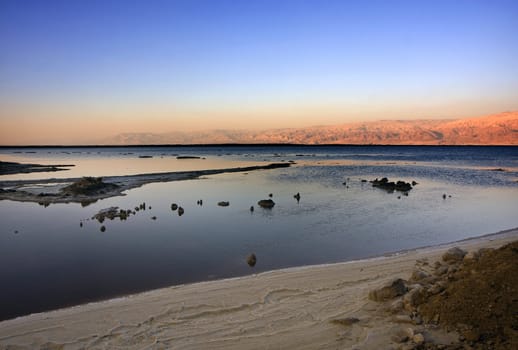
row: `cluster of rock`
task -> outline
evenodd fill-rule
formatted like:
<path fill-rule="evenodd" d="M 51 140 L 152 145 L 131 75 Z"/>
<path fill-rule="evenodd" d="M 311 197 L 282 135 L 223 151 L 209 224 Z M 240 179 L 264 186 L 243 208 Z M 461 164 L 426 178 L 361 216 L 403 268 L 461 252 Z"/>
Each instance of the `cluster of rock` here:
<path fill-rule="evenodd" d="M 400 191 L 401 192 L 407 192 L 409 191 L 413 188 L 412 185 L 416 186 L 414 185 L 418 184 L 414 181 L 412 183 L 408 183 L 404 181 L 396 181 L 398 182 L 389 181 L 388 178 L 384 177 L 383 178 L 379 180 L 377 177 L 375 180 L 369 181 L 371 182 L 373 187 L 379 188 L 387 191 L 388 192 Z"/>
<path fill-rule="evenodd" d="M 181 216 L 184 214 L 184 210 L 183 207 L 182 207 L 175 203 L 172 203 L 171 206 L 171 210 L 173 211 L 177 211 L 178 215 Z"/>
<path fill-rule="evenodd" d="M 430 266 L 426 259 L 419 260 L 409 280 L 404 280 L 400 278 L 394 280 L 382 287 L 371 291 L 368 298 L 377 302 L 385 302 L 387 311 L 393 315 L 392 320 L 397 323 L 409 325 L 399 329 L 392 337 L 392 342 L 399 344 L 403 344 L 400 349 L 424 349 L 425 343 L 428 337 L 429 328 L 425 323 L 437 324 L 439 318 L 429 319 L 424 319 L 420 313 L 420 305 L 426 302 L 430 295 L 435 295 L 444 291 L 446 285 L 441 276 L 450 273 L 454 270 L 457 263 L 462 261 L 467 252 L 457 248 L 452 248 L 443 255 L 443 262 L 437 262 L 434 267 Z"/>
<path fill-rule="evenodd" d="M 518 268 L 518 241 L 515 248 L 508 249 L 508 256 L 493 267 L 489 259 L 483 260 L 494 250 L 484 249 L 469 254 L 458 247 L 452 248 L 445 252 L 441 260 L 432 265 L 425 259 L 418 260 L 415 268 L 409 280 L 397 279 L 369 293 L 369 299 L 378 302 L 384 302 L 386 309 L 392 316 L 394 322 L 409 325 L 394 334 L 392 338 L 393 342 L 399 344 L 399 349 L 508 349 L 518 345 L 518 330 L 511 330 L 518 324 L 510 325 L 516 317 L 518 311 L 515 299 L 517 282 L 516 272 Z M 502 282 L 505 278 L 505 272 L 500 280 L 491 279 L 492 270 L 498 271 L 497 265 L 506 265 L 506 260 L 509 269 L 507 271 L 509 282 Z M 487 277 L 481 270 L 488 270 Z M 505 305 L 497 306 L 499 302 Z"/>
<path fill-rule="evenodd" d="M 121 220 L 126 220 L 129 216 L 133 214 L 135 216 L 136 212 L 129 209 L 128 210 L 120 209 L 118 208 L 120 207 L 111 207 L 109 208 L 103 209 L 101 210 L 92 217 L 92 220 L 96 220 L 100 223 L 102 223 L 107 219 L 112 220 L 116 218 L 118 218 Z"/>

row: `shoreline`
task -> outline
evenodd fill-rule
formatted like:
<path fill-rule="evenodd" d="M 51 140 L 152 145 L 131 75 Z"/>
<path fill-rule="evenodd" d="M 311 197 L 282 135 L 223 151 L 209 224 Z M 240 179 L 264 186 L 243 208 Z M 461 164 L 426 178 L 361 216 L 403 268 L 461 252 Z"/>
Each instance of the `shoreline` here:
<path fill-rule="evenodd" d="M 203 176 L 213 175 L 226 173 L 245 172 L 260 170 L 266 170 L 290 167 L 294 162 L 286 162 L 282 163 L 271 163 L 263 165 L 218 169 L 153 173 L 147 173 L 132 175 L 99 177 L 94 179 L 101 179 L 103 187 L 99 188 L 95 188 L 88 192 L 73 193 L 62 190 L 68 185 L 80 182 L 84 179 L 93 179 L 93 178 L 56 178 L 32 180 L 12 180 L 0 181 L 0 200 L 9 200 L 21 202 L 35 202 L 44 205 L 56 203 L 80 203 L 84 205 L 96 202 L 98 200 L 118 196 L 124 196 L 124 192 L 150 183 L 180 181 L 197 179 Z M 26 191 L 22 188 L 29 185 L 48 185 L 55 184 L 52 192 L 37 191 L 38 193 Z"/>
<path fill-rule="evenodd" d="M 273 347 L 333 348 L 341 344 L 357 345 L 374 340 L 372 330 L 380 331 L 381 324 L 387 322 L 367 299 L 368 291 L 395 277 L 408 278 L 417 260 L 436 259 L 448 248 L 459 246 L 469 251 L 482 247 L 496 247 L 518 239 L 517 228 L 453 242 L 400 251 L 363 259 L 337 263 L 294 267 L 227 279 L 178 285 L 57 310 L 23 316 L 0 322 L 0 346 L 10 344 L 32 347 L 51 342 L 55 344 L 64 344 L 66 348 L 120 346 L 160 348 L 164 347 L 195 348 L 203 344 L 210 344 L 217 348 L 261 348 L 265 341 Z M 341 329 L 329 322 L 334 319 L 345 316 L 371 320 L 364 328 L 371 329 L 370 337 L 360 337 L 350 343 L 342 339 L 338 344 L 336 332 Z M 153 344 L 147 344 L 148 338 L 138 340 L 135 336 L 138 330 L 155 334 Z M 273 328 L 270 333 L 265 331 L 266 326 L 276 324 L 282 330 L 278 335 Z M 132 339 L 130 343 L 120 344 L 121 338 Z M 243 332 L 235 332 L 238 325 L 243 325 Z M 195 326 L 201 324 L 203 328 L 196 330 Z M 231 328 L 225 327 L 226 322 L 232 324 Z"/>

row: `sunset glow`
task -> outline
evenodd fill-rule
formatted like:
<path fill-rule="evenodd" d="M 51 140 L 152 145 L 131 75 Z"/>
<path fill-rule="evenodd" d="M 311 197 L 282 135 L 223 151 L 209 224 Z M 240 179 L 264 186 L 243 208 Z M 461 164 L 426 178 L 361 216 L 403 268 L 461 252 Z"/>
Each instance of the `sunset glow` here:
<path fill-rule="evenodd" d="M 514 1 L 371 1 L 363 2 L 329 1 L 5 1 L 0 3 L 0 145 L 43 144 L 95 144 L 121 133 L 136 132 L 158 133 L 218 129 L 264 129 L 341 124 L 349 122 L 389 119 L 437 119 L 469 117 L 518 109 L 518 3 Z"/>

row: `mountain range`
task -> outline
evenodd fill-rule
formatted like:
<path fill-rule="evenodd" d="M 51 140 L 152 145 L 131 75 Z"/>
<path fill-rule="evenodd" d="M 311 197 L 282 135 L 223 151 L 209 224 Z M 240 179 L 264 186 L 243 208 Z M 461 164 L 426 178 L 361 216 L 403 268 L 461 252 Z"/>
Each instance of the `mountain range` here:
<path fill-rule="evenodd" d="M 145 133 L 122 133 L 103 141 L 104 144 L 121 145 L 196 144 L 224 144 L 233 143 L 256 144 L 280 143 L 301 144 L 370 144 L 393 145 L 518 145 L 518 111 L 512 111 L 480 117 L 463 119 L 405 120 L 387 120 L 349 123 L 337 125 L 260 130 L 213 130 L 190 132 Z"/>

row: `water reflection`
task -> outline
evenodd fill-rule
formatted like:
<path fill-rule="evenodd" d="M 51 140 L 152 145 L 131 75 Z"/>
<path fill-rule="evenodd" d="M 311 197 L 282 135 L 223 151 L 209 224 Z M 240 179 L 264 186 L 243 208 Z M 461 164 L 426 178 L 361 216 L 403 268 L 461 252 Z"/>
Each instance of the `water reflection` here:
<path fill-rule="evenodd" d="M 284 267 L 333 262 L 366 257 L 409 248 L 452 241 L 495 231 L 517 227 L 518 188 L 509 173 L 491 172 L 482 169 L 426 166 L 399 161 L 370 163 L 348 160 L 337 164 L 302 164 L 289 168 L 244 173 L 222 174 L 197 180 L 150 184 L 126 192 L 124 196 L 101 200 L 86 207 L 77 204 L 53 204 L 45 208 L 37 204 L 0 201 L 0 277 L 3 286 L 0 290 L 0 319 L 175 284 L 241 275 Z M 141 159 L 90 159 L 93 170 L 107 166 L 108 171 L 128 171 L 122 164 L 128 162 L 140 173 L 141 162 L 155 161 L 158 170 L 162 161 L 168 166 L 175 161 L 172 157 Z M 361 179 L 371 180 L 382 175 L 392 180 L 417 181 L 417 185 L 406 196 L 377 189 Z M 133 211 L 126 220 L 106 219 L 102 222 L 91 218 L 100 210 L 112 207 Z M 272 209 L 259 208 L 257 201 L 271 198 L 276 203 Z M 256 265 L 252 269 L 246 261 L 252 252 L 257 256 Z M 226 161 L 237 162 L 243 160 L 230 157 L 219 165 L 226 167 Z M 187 160 L 195 163 L 211 161 L 209 156 L 206 160 Z M 177 215 L 180 206 L 184 209 L 183 215 Z M 112 162 L 122 166 L 110 169 Z M 219 206 L 219 202 L 228 202 L 228 206 Z M 443 200 L 443 194 L 452 195 Z M 178 207 L 172 211 L 173 202 Z"/>
<path fill-rule="evenodd" d="M 182 171 L 188 171 L 212 169 L 221 169 L 257 165 L 262 162 L 256 161 L 247 161 L 232 159 L 216 158 L 184 159 L 178 159 L 174 156 L 169 155 L 149 158 L 141 158 L 134 156 L 113 157 L 109 156 L 87 157 L 72 158 L 56 156 L 50 157 L 40 157 L 36 158 L 11 155 L 2 155 L 1 161 L 25 163 L 32 163 L 37 162 L 44 165 L 67 164 L 74 164 L 75 166 L 63 171 L 49 172 L 41 172 L 25 174 L 5 175 L 0 176 L 0 180 L 28 180 L 50 178 L 74 178 L 86 176 L 110 176 L 133 175 L 137 174 Z"/>

